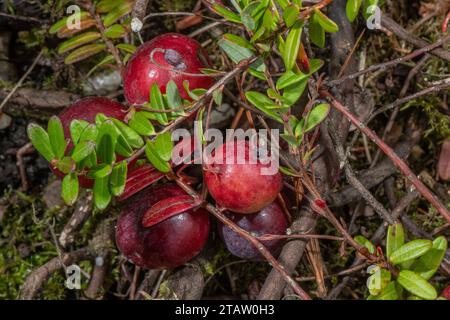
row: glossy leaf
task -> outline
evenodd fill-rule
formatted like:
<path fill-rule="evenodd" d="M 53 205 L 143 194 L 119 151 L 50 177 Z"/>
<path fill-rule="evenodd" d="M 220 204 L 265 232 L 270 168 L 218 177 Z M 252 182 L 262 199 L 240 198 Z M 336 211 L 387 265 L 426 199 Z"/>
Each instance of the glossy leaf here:
<path fill-rule="evenodd" d="M 148 159 L 153 166 L 158 170 L 164 173 L 166 173 L 170 172 L 171 168 L 168 162 L 163 160 L 159 157 L 158 152 L 156 148 L 154 143 L 150 141 L 147 141 L 145 151 L 145 153 Z"/>
<path fill-rule="evenodd" d="M 292 71 L 287 71 L 277 80 L 276 85 L 277 90 L 281 90 L 287 87 L 298 83 L 305 80 L 306 79 L 313 73 L 318 71 L 323 65 L 323 61 L 319 59 L 314 59 L 310 60 L 310 71 L 308 74 L 302 73 L 296 73 Z"/>
<path fill-rule="evenodd" d="M 299 16 L 299 10 L 298 6 L 294 5 L 289 5 L 283 12 L 283 18 L 285 23 L 287 27 L 290 27 L 294 25 L 294 24 L 297 20 Z"/>
<path fill-rule="evenodd" d="M 79 142 L 74 148 L 71 157 L 75 162 L 79 162 L 84 159 L 92 153 L 95 149 L 95 144 L 93 141 L 89 140 L 84 140 L 86 141 Z"/>
<path fill-rule="evenodd" d="M 319 10 L 317 9 L 314 10 L 314 15 L 316 18 L 316 20 L 322 27 L 326 32 L 333 33 L 337 32 L 339 29 L 339 28 L 336 23 L 329 18 Z"/>
<path fill-rule="evenodd" d="M 182 100 L 177 86 L 173 80 L 171 80 L 167 83 L 166 88 L 166 94 L 169 108 L 172 109 L 180 108 L 182 105 Z"/>
<path fill-rule="evenodd" d="M 62 54 L 76 48 L 101 38 L 101 34 L 98 32 L 90 31 L 92 32 L 87 32 L 76 36 L 69 39 L 65 41 L 58 46 L 58 54 Z"/>
<path fill-rule="evenodd" d="M 330 105 L 325 103 L 314 106 L 307 115 L 305 121 L 306 125 L 304 129 L 304 132 L 309 132 L 319 125 L 321 122 L 325 120 L 329 113 L 330 109 Z"/>
<path fill-rule="evenodd" d="M 200 204 L 196 201 L 189 195 L 181 195 L 167 198 L 156 203 L 147 210 L 144 214 L 142 220 L 142 225 L 145 227 L 150 227 L 163 221 L 169 218 L 187 211 L 196 207 Z"/>
<path fill-rule="evenodd" d="M 145 136 L 149 136 L 154 134 L 155 132 L 154 126 L 152 124 L 144 115 L 142 112 L 136 112 L 131 118 L 128 124 L 134 130 L 139 134 Z"/>
<path fill-rule="evenodd" d="M 406 290 L 414 295 L 427 300 L 433 300 L 437 298 L 437 293 L 435 289 L 428 281 L 424 279 L 414 272 L 409 270 L 401 270 L 396 281 Z"/>
<path fill-rule="evenodd" d="M 403 227 L 401 223 L 394 223 L 396 224 L 388 226 L 386 241 L 386 254 L 387 258 L 390 258 L 391 254 L 402 246 L 403 246 L 404 242 L 404 231 Z"/>
<path fill-rule="evenodd" d="M 291 85 L 283 89 L 283 103 L 286 105 L 291 106 L 296 103 L 301 96 L 305 90 L 308 84 L 307 79 L 304 80 L 296 84 Z"/>
<path fill-rule="evenodd" d="M 80 61 L 90 57 L 104 51 L 106 49 L 106 45 L 104 44 L 90 44 L 79 48 L 71 52 L 64 60 L 65 64 L 72 64 Z"/>
<path fill-rule="evenodd" d="M 75 146 L 78 142 L 82 133 L 89 124 L 90 123 L 84 120 L 80 120 L 76 119 L 77 120 L 72 120 L 70 124 L 70 132 L 72 141 Z"/>
<path fill-rule="evenodd" d="M 144 142 L 142 138 L 136 131 L 126 124 L 119 120 L 114 118 L 110 118 L 113 122 L 114 124 L 127 141 L 131 147 L 136 149 L 141 148 L 144 144 Z"/>
<path fill-rule="evenodd" d="M 50 34 L 54 34 L 58 32 L 62 29 L 67 26 L 67 22 L 69 19 L 73 21 L 78 13 L 75 13 L 71 15 L 63 18 L 58 21 L 50 27 L 49 32 Z M 88 16 L 89 18 L 89 13 L 87 12 L 80 12 L 79 14 L 80 14 L 79 18 L 82 20 L 87 18 Z"/>
<path fill-rule="evenodd" d="M 286 39 L 284 52 L 283 56 L 283 60 L 286 68 L 286 70 L 292 70 L 295 64 L 298 54 L 299 48 L 301 41 L 301 36 L 303 24 L 301 21 L 298 21 L 290 30 L 288 35 Z"/>
<path fill-rule="evenodd" d="M 318 21 L 316 17 L 316 14 L 313 14 L 309 21 L 309 34 L 311 42 L 317 46 L 321 48 L 324 48 L 325 44 L 325 31 L 321 25 Z"/>
<path fill-rule="evenodd" d="M 403 245 L 392 253 L 390 257 L 390 260 L 394 265 L 402 263 L 412 259 L 418 258 L 427 252 L 432 248 L 432 243 L 430 240 L 422 239 L 418 239 L 409 242 Z"/>
<path fill-rule="evenodd" d="M 353 239 L 362 246 L 366 247 L 371 254 L 374 254 L 375 252 L 375 246 L 366 238 L 360 235 L 357 236 Z"/>
<path fill-rule="evenodd" d="M 106 28 L 112 25 L 121 18 L 128 14 L 132 11 L 133 7 L 133 2 L 131 1 L 122 1 L 120 5 L 116 7 L 105 16 L 103 20 L 103 23 Z"/>
<path fill-rule="evenodd" d="M 444 236 L 440 236 L 433 241 L 433 245 L 431 249 L 426 253 L 418 259 L 418 260 L 414 265 L 413 271 L 428 281 L 435 274 L 439 267 L 445 255 L 448 245 L 446 238 Z"/>
<path fill-rule="evenodd" d="M 27 130 L 28 136 L 35 149 L 50 163 L 55 157 L 55 155 L 51 146 L 50 140 L 48 135 L 46 131 L 41 127 L 36 124 L 32 123 L 28 125 Z"/>
<path fill-rule="evenodd" d="M 60 119 L 56 116 L 52 116 L 49 120 L 47 130 L 51 147 L 57 159 L 63 158 L 66 146 L 66 144 L 63 127 Z"/>
<path fill-rule="evenodd" d="M 237 23 L 241 23 L 241 19 L 240 16 L 224 7 L 224 6 L 217 4 L 216 4 L 212 7 L 214 11 L 226 19 L 226 20 Z"/>
<path fill-rule="evenodd" d="M 367 280 L 367 286 L 371 295 L 377 295 L 381 293 L 386 287 L 391 280 L 392 275 L 391 274 L 388 270 L 376 266 L 371 269 L 369 267 L 371 275 Z"/>
<path fill-rule="evenodd" d="M 137 49 L 137 47 L 133 45 L 124 43 L 122 43 L 115 46 L 122 51 L 126 53 L 133 54 Z"/>
<path fill-rule="evenodd" d="M 112 121 L 108 120 L 103 122 L 98 130 L 97 143 L 97 147 L 96 149 L 98 158 L 100 162 L 108 164 L 112 164 L 115 160 L 115 147 L 117 140 L 118 135 L 115 127 Z"/>
<path fill-rule="evenodd" d="M 128 30 L 121 25 L 119 24 L 114 24 L 106 29 L 104 35 L 108 38 L 114 39 L 124 37 L 128 32 Z"/>
<path fill-rule="evenodd" d="M 253 56 L 253 52 L 249 49 L 241 46 L 235 43 L 225 39 L 221 39 L 218 43 L 218 44 L 222 50 L 224 50 L 227 55 L 234 63 L 238 63 L 243 60 L 247 59 Z"/>
<path fill-rule="evenodd" d="M 93 195 L 95 207 L 101 210 L 105 209 L 107 207 L 111 200 L 111 194 L 109 190 L 109 177 L 107 176 L 103 178 L 99 178 L 95 179 L 93 189 Z"/>
<path fill-rule="evenodd" d="M 70 173 L 65 176 L 62 181 L 62 187 L 61 196 L 64 201 L 67 205 L 71 206 L 74 204 L 78 197 L 79 189 L 79 185 L 78 178 L 76 174 L 77 173 Z"/>
<path fill-rule="evenodd" d="M 280 116 L 275 112 L 267 108 L 267 106 L 271 106 L 275 103 L 265 95 L 258 92 L 252 91 L 248 91 L 245 95 L 249 102 L 251 103 L 258 109 L 264 113 L 271 118 L 281 123 L 283 123 L 283 122 Z"/>
<path fill-rule="evenodd" d="M 163 99 L 162 94 L 157 84 L 155 82 L 151 87 L 150 98 L 150 102 L 153 109 L 162 111 L 165 110 L 164 100 Z M 164 125 L 168 123 L 167 113 L 155 113 L 155 116 L 159 123 Z"/>
<path fill-rule="evenodd" d="M 100 164 L 95 166 L 88 172 L 87 177 L 91 179 L 103 178 L 107 176 L 111 173 L 112 169 L 111 165 L 107 164 Z"/>
<path fill-rule="evenodd" d="M 359 12 L 362 2 L 362 0 L 347 0 L 346 9 L 346 15 L 350 22 L 353 22 L 356 18 Z"/>
<path fill-rule="evenodd" d="M 66 24 L 60 29 L 58 30 L 57 34 L 59 38 L 68 38 L 73 36 L 73 35 L 82 31 L 90 28 L 96 25 L 96 21 L 88 16 L 84 17 L 83 18 L 83 14 L 82 17 L 80 21 L 79 26 L 71 26 L 71 28 Z"/>
<path fill-rule="evenodd" d="M 78 142 L 87 141 L 87 140 L 96 141 L 98 133 L 98 130 L 95 124 L 89 124 L 82 132 L 81 134 Z"/>
<path fill-rule="evenodd" d="M 116 164 L 113 168 L 111 173 L 109 182 L 110 186 L 110 190 L 113 195 L 116 196 L 122 195 L 125 190 L 127 175 L 128 166 L 126 161 L 121 161 L 120 163 Z"/>
<path fill-rule="evenodd" d="M 156 137 L 155 142 L 155 147 L 157 151 L 160 158 L 165 161 L 169 161 L 171 158 L 174 145 L 171 137 L 171 133 L 169 132 L 165 132 L 167 133 L 160 134 Z"/>
<path fill-rule="evenodd" d="M 399 298 L 398 291 L 397 293 L 396 285 L 395 281 L 390 281 L 387 285 L 378 295 L 371 295 L 366 299 L 369 300 L 398 300 Z"/>
<path fill-rule="evenodd" d="M 226 40 L 230 42 L 234 43 L 239 46 L 251 50 L 255 50 L 252 44 L 247 40 L 239 36 L 233 34 L 227 33 L 222 37 Z"/>

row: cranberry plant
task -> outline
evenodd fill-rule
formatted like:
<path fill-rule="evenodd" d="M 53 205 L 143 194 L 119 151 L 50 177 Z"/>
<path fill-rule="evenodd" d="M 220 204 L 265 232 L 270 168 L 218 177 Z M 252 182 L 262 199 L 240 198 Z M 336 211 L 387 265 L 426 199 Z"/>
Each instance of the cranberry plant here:
<path fill-rule="evenodd" d="M 379 258 L 378 262 L 370 266 L 367 271 L 370 275 L 367 281 L 367 286 L 370 293 L 367 300 L 401 300 L 407 298 L 413 300 L 432 300 L 436 299 L 438 295 L 435 288 L 429 281 L 437 271 L 445 255 L 448 245 L 446 238 L 444 236 L 440 236 L 433 240 L 423 239 L 416 239 L 405 243 L 405 233 L 402 224 L 397 223 L 388 227 L 386 238 L 386 249 L 384 253 L 379 247 L 376 248 L 369 240 L 362 236 L 355 237 L 355 240 L 368 249 L 372 254 L 376 254 Z"/>

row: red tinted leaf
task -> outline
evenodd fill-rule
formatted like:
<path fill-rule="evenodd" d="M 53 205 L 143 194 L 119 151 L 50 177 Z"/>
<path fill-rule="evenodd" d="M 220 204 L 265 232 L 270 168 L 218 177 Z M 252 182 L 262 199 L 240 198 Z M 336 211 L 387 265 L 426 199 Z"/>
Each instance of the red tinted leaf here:
<path fill-rule="evenodd" d="M 148 164 L 145 164 L 133 170 L 128 173 L 124 192 L 117 198 L 120 202 L 130 197 L 146 187 L 156 182 L 162 178 L 164 174 L 158 171 L 152 166 Z"/>
<path fill-rule="evenodd" d="M 442 180 L 446 181 L 450 180 L 450 140 L 446 140 L 443 144 L 442 147 L 438 164 L 438 172 L 439 176 Z"/>
<path fill-rule="evenodd" d="M 306 52 L 304 47 L 303 44 L 300 44 L 298 55 L 297 59 L 298 65 L 300 69 L 303 73 L 308 74 L 310 73 L 310 64 L 309 59 Z"/>
<path fill-rule="evenodd" d="M 177 215 L 193 208 L 197 207 L 200 203 L 199 201 L 195 201 L 190 195 L 183 195 L 167 198 L 158 202 L 145 212 L 142 219 L 142 223 L 144 227 L 150 227 L 167 219 L 173 216 Z"/>

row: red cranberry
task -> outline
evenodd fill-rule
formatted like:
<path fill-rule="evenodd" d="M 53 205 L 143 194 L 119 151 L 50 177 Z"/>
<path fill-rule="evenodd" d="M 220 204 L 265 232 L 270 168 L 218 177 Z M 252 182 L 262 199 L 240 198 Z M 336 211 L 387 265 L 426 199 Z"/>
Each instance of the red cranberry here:
<path fill-rule="evenodd" d="M 282 187 L 282 179 L 279 171 L 271 175 L 265 175 L 261 170 L 270 166 L 263 164 L 255 157 L 254 152 L 250 152 L 249 142 L 243 141 L 230 141 L 216 148 L 213 152 L 208 160 L 210 163 L 204 165 L 204 180 L 212 197 L 213 197 L 219 206 L 238 213 L 253 213 L 262 209 L 275 200 Z M 241 165 L 237 160 L 242 157 Z M 241 149 L 244 154 L 239 155 Z"/>
<path fill-rule="evenodd" d="M 195 74 L 201 74 L 200 69 L 205 68 L 209 66 L 209 61 L 205 52 L 197 41 L 182 34 L 168 33 L 159 36 L 143 44 L 134 54 L 128 63 L 123 73 L 124 93 L 129 104 L 140 104 L 148 102 L 150 89 L 153 83 L 156 83 L 163 93 L 165 93 L 167 83 L 171 80 L 175 82 L 180 92 L 181 97 L 185 99 L 190 99 L 183 86 L 183 81 L 188 79 L 190 90 L 201 88 L 207 89 L 213 85 L 213 78 L 205 76 L 191 76 L 180 72 Z"/>
<path fill-rule="evenodd" d="M 261 236 L 267 234 L 280 235 L 284 235 L 288 226 L 288 222 L 284 213 L 279 204 L 275 201 L 257 213 L 250 215 L 244 215 L 228 213 L 225 215 L 243 229 L 249 232 L 253 233 L 257 236 Z M 229 251 L 236 256 L 245 259 L 261 259 L 262 257 L 258 250 L 247 240 L 227 226 L 222 224 L 218 228 L 219 234 Z M 269 249 L 273 255 L 277 255 L 284 241 L 282 240 L 265 240 L 261 242 Z"/>
<path fill-rule="evenodd" d="M 450 285 L 446 287 L 443 291 L 441 295 L 443 297 L 448 300 L 450 300 Z"/>
<path fill-rule="evenodd" d="M 66 140 L 71 138 L 70 131 L 70 125 L 73 120 L 84 120 L 90 123 L 95 123 L 95 118 L 97 114 L 102 113 L 106 116 L 115 118 L 119 120 L 124 120 L 126 113 L 126 111 L 123 105 L 119 103 L 103 97 L 89 97 L 77 101 L 63 110 L 59 115 L 63 127 Z M 93 180 L 80 176 L 79 179 L 80 185 L 86 188 L 90 188 L 93 184 Z M 58 176 L 62 178 L 65 174 L 54 168 L 51 170 Z M 65 153 L 70 151 L 73 147 L 71 139 Z M 122 159 L 119 156 L 118 159 Z"/>
<path fill-rule="evenodd" d="M 142 226 L 142 218 L 145 212 L 153 205 L 161 200 L 186 194 L 181 188 L 175 185 L 164 185 L 147 189 L 138 194 L 128 205 L 123 208 L 117 224 L 116 235 L 116 243 L 121 252 L 136 265 L 148 268 L 159 269 L 174 268 L 183 264 L 190 260 L 200 252 L 207 240 L 210 227 L 208 212 L 201 208 L 195 210 L 191 209 L 187 211 L 171 217 L 157 224 L 147 228 Z"/>

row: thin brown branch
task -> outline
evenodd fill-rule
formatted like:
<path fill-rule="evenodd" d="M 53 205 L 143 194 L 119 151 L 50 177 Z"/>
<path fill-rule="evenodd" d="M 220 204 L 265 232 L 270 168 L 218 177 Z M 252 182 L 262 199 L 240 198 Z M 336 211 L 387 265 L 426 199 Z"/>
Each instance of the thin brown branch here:
<path fill-rule="evenodd" d="M 326 90 L 320 90 L 320 94 L 325 97 L 331 102 L 332 106 L 344 115 L 350 121 L 385 153 L 387 157 L 389 157 L 394 164 L 416 188 L 438 211 L 446 220 L 450 222 L 450 213 L 444 205 L 417 177 L 407 165 L 394 151 L 394 150 L 383 141 L 369 128 L 360 121 L 343 105 L 338 101 Z"/>

